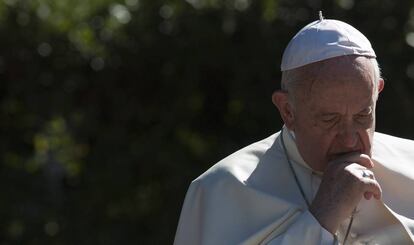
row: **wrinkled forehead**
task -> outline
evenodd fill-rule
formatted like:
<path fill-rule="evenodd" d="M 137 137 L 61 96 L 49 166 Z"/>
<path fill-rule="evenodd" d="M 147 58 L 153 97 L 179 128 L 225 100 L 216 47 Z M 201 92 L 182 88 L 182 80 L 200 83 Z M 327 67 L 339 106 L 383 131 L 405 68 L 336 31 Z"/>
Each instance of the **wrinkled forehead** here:
<path fill-rule="evenodd" d="M 333 88 L 347 85 L 362 89 L 368 89 L 372 90 L 374 86 L 374 68 L 372 63 L 368 58 L 361 56 L 348 55 L 334 58 L 311 64 L 302 68 L 302 77 L 307 81 L 303 83 L 302 93 L 308 96 L 318 94 L 318 91 L 325 88 Z"/>
<path fill-rule="evenodd" d="M 323 75 L 339 76 L 342 75 L 370 76 L 374 79 L 373 74 L 374 76 L 374 68 L 372 63 L 368 58 L 363 56 L 347 55 L 348 56 L 343 56 L 330 59 L 319 62 L 315 64 L 317 72 L 315 75 L 319 77 L 323 77 Z"/>

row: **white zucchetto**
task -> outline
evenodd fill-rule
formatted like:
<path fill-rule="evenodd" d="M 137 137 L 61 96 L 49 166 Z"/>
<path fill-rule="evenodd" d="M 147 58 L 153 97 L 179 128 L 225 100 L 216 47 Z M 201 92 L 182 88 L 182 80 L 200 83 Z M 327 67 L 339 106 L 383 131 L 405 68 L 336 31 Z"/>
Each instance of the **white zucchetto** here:
<path fill-rule="evenodd" d="M 308 64 L 340 56 L 349 55 L 356 55 L 376 58 L 376 55 L 369 41 L 362 33 L 352 26 L 344 22 L 331 19 L 322 19 L 312 22 L 303 28 L 292 38 L 284 52 L 281 64 L 281 71 L 291 70 Z"/>

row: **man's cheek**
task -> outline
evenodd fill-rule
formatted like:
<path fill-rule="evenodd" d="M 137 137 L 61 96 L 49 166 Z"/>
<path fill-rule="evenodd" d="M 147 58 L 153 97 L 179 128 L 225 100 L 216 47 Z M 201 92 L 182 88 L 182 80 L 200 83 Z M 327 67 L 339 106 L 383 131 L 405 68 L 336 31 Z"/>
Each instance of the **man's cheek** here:
<path fill-rule="evenodd" d="M 372 151 L 372 147 L 373 137 L 374 132 L 370 133 L 367 133 L 362 136 L 361 135 L 361 139 L 365 154 L 371 156 Z"/>

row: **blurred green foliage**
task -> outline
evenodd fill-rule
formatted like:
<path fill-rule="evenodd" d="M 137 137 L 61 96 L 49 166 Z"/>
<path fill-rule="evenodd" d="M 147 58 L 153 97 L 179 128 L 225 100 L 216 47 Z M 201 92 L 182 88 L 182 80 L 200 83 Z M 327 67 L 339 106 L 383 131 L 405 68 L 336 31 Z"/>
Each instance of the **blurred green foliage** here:
<path fill-rule="evenodd" d="M 276 132 L 282 124 L 270 99 L 272 91 L 278 88 L 280 57 L 289 39 L 304 25 L 317 18 L 317 10 L 322 9 L 326 17 L 344 20 L 361 30 L 373 43 L 387 83 L 379 102 L 377 126 L 379 131 L 414 138 L 413 82 L 414 78 L 414 13 L 412 1 L 373 0 L 300 1 L 278 0 L 168 0 L 86 0 L 0 0 L 0 194 L 0 244 L 171 244 L 173 239 L 184 195 L 190 181 L 220 159 L 238 148 Z"/>

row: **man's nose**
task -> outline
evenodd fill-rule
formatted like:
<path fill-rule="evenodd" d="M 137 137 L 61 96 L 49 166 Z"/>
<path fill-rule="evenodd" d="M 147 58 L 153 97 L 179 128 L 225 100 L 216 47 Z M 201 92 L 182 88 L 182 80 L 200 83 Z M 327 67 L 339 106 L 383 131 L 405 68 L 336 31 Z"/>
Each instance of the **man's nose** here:
<path fill-rule="evenodd" d="M 358 135 L 357 130 L 352 124 L 348 123 L 344 123 L 344 126 L 343 124 L 339 134 L 340 140 L 344 147 L 351 148 L 355 147 L 357 145 L 358 141 Z"/>

